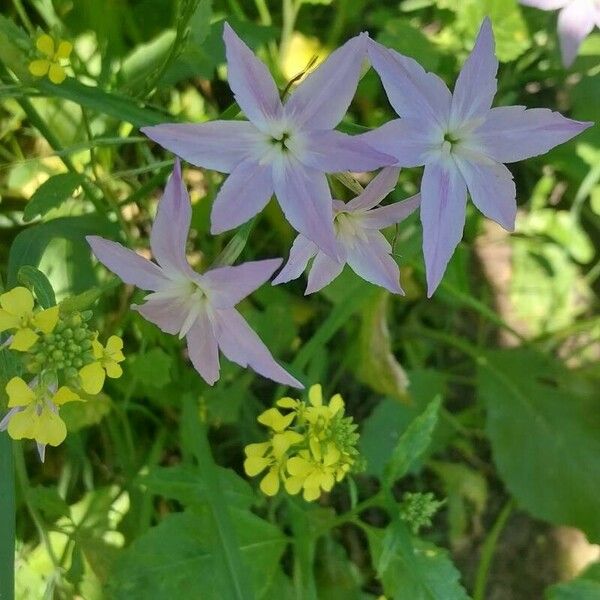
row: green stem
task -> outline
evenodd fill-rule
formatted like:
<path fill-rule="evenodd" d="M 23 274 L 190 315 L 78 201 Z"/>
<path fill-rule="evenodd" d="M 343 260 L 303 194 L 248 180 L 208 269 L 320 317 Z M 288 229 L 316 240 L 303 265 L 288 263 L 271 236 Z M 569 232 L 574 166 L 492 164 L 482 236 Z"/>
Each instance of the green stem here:
<path fill-rule="evenodd" d="M 477 570 L 473 600 L 485 600 L 486 587 L 491 564 L 499 538 L 514 507 L 514 504 L 511 498 L 503 507 L 484 543 L 481 558 Z"/>
<path fill-rule="evenodd" d="M 60 562 L 55 552 L 47 532 L 47 528 L 37 509 L 31 502 L 29 498 L 30 485 L 25 463 L 22 446 L 18 441 L 13 447 L 17 449 L 14 454 L 15 460 L 15 469 L 20 488 L 27 508 L 33 522 L 37 530 L 41 541 L 45 548 L 54 568 L 53 576 L 56 580 L 60 580 L 61 574 Z"/>
<path fill-rule="evenodd" d="M 11 440 L 6 433 L 0 433 L 0 515 L 2 515 L 2 525 L 0 529 L 0 600 L 14 600 L 14 565 L 15 543 L 15 496 L 14 465 Z"/>
<path fill-rule="evenodd" d="M 21 20 L 30 35 L 34 35 L 33 34 L 35 30 L 31 22 L 21 1 L 22 0 L 13 0 L 13 5 Z"/>
<path fill-rule="evenodd" d="M 272 18 L 268 7 L 265 0 L 255 0 L 255 4 L 262 24 L 268 26 L 272 25 Z"/>
<path fill-rule="evenodd" d="M 279 52 L 279 62 L 281 64 L 288 51 L 298 14 L 302 1 L 300 0 L 283 0 L 282 8 L 283 14 L 282 34 Z"/>

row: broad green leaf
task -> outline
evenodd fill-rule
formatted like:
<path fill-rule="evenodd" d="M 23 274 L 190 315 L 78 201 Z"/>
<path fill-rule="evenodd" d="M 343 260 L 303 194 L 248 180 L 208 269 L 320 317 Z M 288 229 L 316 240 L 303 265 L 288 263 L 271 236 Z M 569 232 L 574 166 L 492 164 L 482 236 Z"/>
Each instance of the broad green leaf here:
<path fill-rule="evenodd" d="M 55 175 L 46 180 L 34 193 L 23 211 L 23 217 L 25 221 L 29 221 L 38 216 L 43 216 L 50 210 L 59 206 L 73 195 L 74 191 L 79 187 L 84 180 L 84 176 L 78 173 L 69 172 Z"/>
<path fill-rule="evenodd" d="M 417 600 L 468 600 L 468 596 L 460 583 L 460 575 L 445 551 L 412 535 L 404 524 L 396 520 L 385 530 L 368 527 L 366 530 L 369 546 L 378 577 L 382 581 L 386 595 L 391 598 Z"/>
<path fill-rule="evenodd" d="M 185 506 L 192 506 L 200 504 L 206 504 L 206 496 L 208 492 L 206 480 L 198 467 L 187 465 L 179 465 L 172 467 L 154 467 L 139 478 L 139 482 L 150 492 L 167 498 L 176 500 Z M 218 467 L 220 482 L 229 506 L 245 509 L 249 509 L 255 500 L 253 490 L 248 483 L 231 470 Z"/>
<path fill-rule="evenodd" d="M 600 596 L 600 563 L 595 563 L 589 567 L 575 579 L 571 581 L 554 585 L 548 588 L 545 593 L 546 600 L 597 600 Z"/>
<path fill-rule="evenodd" d="M 384 290 L 379 292 L 373 300 L 364 306 L 361 313 L 362 319 L 359 337 L 359 358 L 357 376 L 375 391 L 387 396 L 393 397 L 405 402 L 407 401 L 407 390 L 409 383 L 406 373 L 394 355 L 388 323 L 388 308 L 390 293 Z"/>
<path fill-rule="evenodd" d="M 385 466 L 393 452 L 401 436 L 412 422 L 436 396 L 441 396 L 444 391 L 444 378 L 439 372 L 432 370 L 416 370 L 409 372 L 410 388 L 409 386 L 410 404 L 404 404 L 390 398 L 383 398 L 377 405 L 371 414 L 363 423 L 360 444 L 361 454 L 366 460 L 366 469 L 368 473 L 379 477 L 383 475 Z M 436 432 L 436 446 L 440 426 Z"/>
<path fill-rule="evenodd" d="M 33 290 L 40 306 L 45 309 L 56 305 L 56 300 L 53 288 L 45 275 L 37 268 L 29 265 L 25 265 L 19 269 L 17 276 L 18 282 Z"/>
<path fill-rule="evenodd" d="M 440 55 L 433 43 L 423 34 L 420 28 L 412 26 L 406 18 L 394 19 L 387 19 L 383 25 L 383 31 L 376 36 L 378 42 L 399 52 L 415 59 L 428 71 L 436 71 L 440 61 Z"/>
<path fill-rule="evenodd" d="M 153 348 L 143 354 L 135 355 L 129 367 L 131 374 L 136 377 L 143 385 L 158 388 L 162 388 L 171 381 L 171 371 L 173 364 L 173 357 L 166 353 L 161 348 Z"/>
<path fill-rule="evenodd" d="M 34 486 L 27 490 L 27 498 L 29 502 L 39 510 L 43 512 L 47 519 L 53 522 L 63 516 L 69 516 L 70 510 L 68 505 L 63 498 L 59 496 L 57 489 L 54 487 Z"/>
<path fill-rule="evenodd" d="M 481 360 L 478 371 L 478 390 L 487 410 L 487 430 L 492 446 L 495 463 L 504 482 L 521 507 L 536 517 L 558 524 L 575 526 L 583 530 L 591 541 L 600 542 L 600 514 L 597 508 L 600 495 L 600 419 L 596 398 L 557 361 L 540 353 L 526 349 L 491 351 Z"/>
<path fill-rule="evenodd" d="M 110 397 L 103 393 L 97 394 L 99 395 L 86 397 L 84 402 L 74 402 L 66 404 L 61 407 L 60 415 L 66 424 L 68 432 L 73 432 L 78 431 L 84 428 L 98 424 L 109 414 L 112 409 L 112 403 Z"/>
<path fill-rule="evenodd" d="M 107 595 L 110 600 L 141 598 L 148 600 L 162 600 L 168 598 L 201 598 L 205 600 L 221 600 L 232 597 L 228 593 L 228 584 L 218 552 L 213 522 L 207 510 L 169 515 L 157 526 L 135 540 L 131 546 L 121 554 L 109 581 Z M 278 528 L 249 512 L 235 509 L 231 511 L 233 524 L 240 543 L 240 551 L 250 569 L 255 596 L 267 600 L 265 594 L 279 570 L 279 561 L 287 543 L 285 537 Z"/>
<path fill-rule="evenodd" d="M 432 401 L 420 415 L 414 419 L 399 439 L 384 472 L 384 481 L 386 485 L 391 485 L 397 479 L 407 474 L 412 466 L 428 448 L 432 440 L 433 432 L 438 420 L 438 415 L 442 399 L 438 397 Z"/>
<path fill-rule="evenodd" d="M 72 217 L 63 217 L 29 227 L 17 235 L 12 244 L 9 255 L 9 285 L 14 285 L 18 271 L 22 266 L 27 265 L 37 266 L 47 246 L 52 239 L 63 238 L 80 244 L 82 248 L 88 248 L 84 240 L 86 235 L 96 234 L 111 238 L 117 236 L 118 227 L 103 217 L 91 214 Z"/>

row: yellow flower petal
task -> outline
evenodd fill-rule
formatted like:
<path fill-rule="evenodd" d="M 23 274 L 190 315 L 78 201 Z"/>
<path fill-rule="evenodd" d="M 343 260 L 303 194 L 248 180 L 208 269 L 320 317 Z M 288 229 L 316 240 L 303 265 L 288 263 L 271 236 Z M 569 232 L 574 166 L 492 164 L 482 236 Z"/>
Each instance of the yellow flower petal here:
<path fill-rule="evenodd" d="M 99 360 L 103 358 L 105 353 L 104 348 L 101 343 L 96 340 L 92 340 L 92 349 L 94 358 Z"/>
<path fill-rule="evenodd" d="M 68 59 L 72 51 L 73 47 L 72 43 L 68 41 L 63 40 L 59 42 L 58 47 L 54 56 L 57 59 Z"/>
<path fill-rule="evenodd" d="M 81 397 L 66 386 L 61 386 L 57 391 L 53 397 L 52 401 L 55 405 L 59 406 L 69 402 L 76 401 L 83 401 Z"/>
<path fill-rule="evenodd" d="M 295 495 L 299 493 L 302 488 L 303 483 L 305 478 L 298 476 L 294 476 L 286 479 L 284 483 L 285 488 L 287 493 L 291 495 Z"/>
<path fill-rule="evenodd" d="M 303 497 L 305 501 L 309 501 L 308 502 L 316 500 L 320 497 L 321 491 L 319 487 L 304 487 Z"/>
<path fill-rule="evenodd" d="M 51 64 L 49 60 L 45 59 L 39 59 L 31 62 L 28 67 L 29 71 L 33 76 L 38 77 L 42 77 L 47 74 Z"/>
<path fill-rule="evenodd" d="M 298 456 L 296 456 L 291 458 L 287 461 L 286 468 L 290 475 L 301 477 L 305 477 L 309 475 L 314 469 L 313 465 L 304 459 Z"/>
<path fill-rule="evenodd" d="M 111 355 L 116 352 L 123 350 L 123 341 L 120 337 L 113 335 L 108 340 L 106 346 L 106 351 Z"/>
<path fill-rule="evenodd" d="M 31 329 L 27 328 L 19 329 L 15 334 L 9 348 L 18 351 L 24 352 L 30 349 L 36 342 L 39 336 Z"/>
<path fill-rule="evenodd" d="M 50 58 L 54 57 L 55 47 L 54 40 L 50 35 L 46 34 L 42 34 L 37 38 L 36 45 L 37 49 L 42 53 L 46 55 Z"/>
<path fill-rule="evenodd" d="M 257 475 L 265 469 L 270 463 L 270 459 L 254 456 L 252 456 L 245 459 L 244 464 L 244 470 L 248 476 L 253 477 Z"/>
<path fill-rule="evenodd" d="M 20 324 L 20 318 L 17 316 L 9 313 L 3 309 L 0 309 L 0 333 L 8 329 L 18 328 Z"/>
<path fill-rule="evenodd" d="M 283 408 L 295 408 L 298 403 L 298 401 L 290 397 L 283 397 L 276 402 L 277 405 Z"/>
<path fill-rule="evenodd" d="M 51 333 L 58 322 L 59 314 L 59 306 L 55 306 L 35 314 L 32 320 L 35 326 L 43 332 L 46 333 Z"/>
<path fill-rule="evenodd" d="M 122 377 L 123 372 L 122 368 L 115 362 L 107 362 L 104 366 L 107 376 L 114 379 Z"/>
<path fill-rule="evenodd" d="M 42 444 L 48 444 L 52 446 L 57 446 L 63 442 L 67 434 L 66 425 L 59 415 L 45 406 L 37 420 L 35 435 L 36 441 Z"/>
<path fill-rule="evenodd" d="M 332 416 L 336 414 L 344 409 L 344 402 L 340 394 L 335 394 L 331 399 L 329 403 L 329 409 Z"/>
<path fill-rule="evenodd" d="M 26 406 L 35 401 L 35 393 L 21 377 L 13 377 L 6 385 L 5 389 L 8 396 L 9 397 L 8 408 L 12 408 L 18 406 Z"/>
<path fill-rule="evenodd" d="M 36 408 L 34 404 L 32 404 L 24 410 L 13 415 L 9 422 L 7 430 L 10 437 L 15 440 L 26 439 L 34 439 L 36 433 L 37 419 Z"/>
<path fill-rule="evenodd" d="M 279 489 L 280 484 L 279 475 L 278 469 L 275 467 L 271 468 L 267 475 L 261 480 L 260 484 L 260 488 L 263 493 L 268 496 L 272 496 L 276 495 Z"/>
<path fill-rule="evenodd" d="M 330 466 L 338 462 L 341 456 L 340 451 L 333 445 L 329 445 L 325 454 L 323 458 L 323 464 L 326 466 Z"/>
<path fill-rule="evenodd" d="M 289 426 L 295 417 L 295 412 L 284 416 L 276 408 L 271 408 L 263 412 L 257 419 L 258 422 L 272 429 L 276 432 L 280 432 Z"/>
<path fill-rule="evenodd" d="M 4 310 L 13 315 L 20 316 L 24 316 L 28 315 L 33 311 L 34 301 L 32 294 L 27 288 L 20 286 L 0 295 L 0 305 Z"/>
<path fill-rule="evenodd" d="M 322 387 L 319 383 L 314 385 L 309 388 L 309 399 L 310 403 L 314 406 L 322 406 Z"/>
<path fill-rule="evenodd" d="M 330 492 L 333 487 L 335 483 L 335 479 L 333 473 L 328 471 L 323 473 L 321 477 L 320 485 L 325 491 Z"/>
<path fill-rule="evenodd" d="M 309 440 L 309 446 L 313 456 L 317 461 L 321 461 L 322 457 L 321 447 L 320 443 L 317 438 L 311 437 Z"/>
<path fill-rule="evenodd" d="M 265 442 L 261 443 L 255 443 L 247 445 L 244 450 L 247 457 L 254 456 L 263 457 L 269 448 L 270 446 L 270 442 Z"/>
<path fill-rule="evenodd" d="M 60 65 L 56 63 L 51 64 L 48 72 L 48 76 L 51 82 L 57 85 L 62 83 L 66 77 L 66 73 L 64 68 Z"/>
<path fill-rule="evenodd" d="M 80 369 L 79 373 L 84 391 L 89 394 L 94 395 L 99 393 L 104 385 L 105 377 L 105 372 L 100 363 L 94 362 Z"/>

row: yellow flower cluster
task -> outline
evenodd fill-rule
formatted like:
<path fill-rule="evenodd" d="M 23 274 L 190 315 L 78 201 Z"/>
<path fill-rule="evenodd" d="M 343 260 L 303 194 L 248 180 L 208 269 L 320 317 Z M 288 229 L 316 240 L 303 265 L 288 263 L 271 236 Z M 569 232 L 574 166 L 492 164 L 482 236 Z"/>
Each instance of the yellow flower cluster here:
<path fill-rule="evenodd" d="M 31 374 L 29 383 L 20 377 L 13 377 L 6 386 L 9 410 L 0 423 L 0 431 L 6 429 L 13 439 L 36 439 L 42 459 L 46 443 L 55 447 L 64 441 L 67 432 L 65 424 L 59 415 L 59 409 L 64 403 L 83 400 L 77 390 L 93 395 L 101 392 L 106 376 L 116 378 L 122 376 L 122 367 L 118 364 L 124 360 L 122 339 L 111 335 L 105 347 L 97 340 L 97 332 L 90 331 L 86 322 L 91 316 L 91 312 L 62 314 L 58 306 L 42 310 L 36 308 L 34 298 L 30 290 L 24 287 L 17 287 L 0 296 L 0 333 L 8 332 L 10 336 L 2 347 L 20 352 L 25 371 Z"/>
<path fill-rule="evenodd" d="M 41 34 L 36 41 L 36 47 L 43 57 L 32 61 L 29 65 L 29 72 L 36 77 L 43 77 L 47 75 L 50 81 L 55 84 L 60 84 L 65 80 L 66 76 L 65 68 L 60 62 L 68 59 L 72 51 L 73 47 L 69 41 L 62 40 L 56 45 L 53 38 L 47 34 Z"/>
<path fill-rule="evenodd" d="M 273 496 L 279 491 L 281 482 L 289 495 L 303 494 L 305 501 L 317 500 L 323 491 L 329 492 L 336 482 L 341 481 L 349 471 L 356 466 L 358 453 L 356 446 L 358 440 L 357 427 L 351 418 L 344 416 L 344 402 L 339 394 L 334 395 L 328 404 L 324 404 L 321 385 L 313 385 L 309 391 L 309 404 L 289 397 L 284 397 L 277 401 L 277 408 L 269 408 L 258 417 L 258 422 L 271 429 L 271 439 L 266 442 L 250 444 L 245 449 L 246 458 L 244 464 L 245 473 L 253 477 L 267 470 L 260 483 L 261 490 L 268 496 Z M 290 410 L 284 415 L 279 409 Z"/>

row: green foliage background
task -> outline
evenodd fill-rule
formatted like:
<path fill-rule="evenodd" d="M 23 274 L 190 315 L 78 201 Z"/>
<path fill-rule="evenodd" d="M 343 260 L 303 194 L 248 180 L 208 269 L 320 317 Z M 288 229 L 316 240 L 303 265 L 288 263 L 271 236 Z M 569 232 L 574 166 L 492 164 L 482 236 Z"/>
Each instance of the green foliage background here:
<path fill-rule="evenodd" d="M 309 383 L 322 382 L 326 393 L 341 392 L 360 428 L 365 470 L 312 505 L 281 495 L 267 501 L 242 474 L 243 446 L 265 438 L 254 418 L 284 391 L 224 360 L 219 384 L 209 389 L 189 366 L 179 343 L 127 309 L 143 296 L 116 282 L 93 262 L 83 236 L 96 233 L 144 250 L 158 198 L 174 159 L 138 133 L 140 126 L 168 121 L 202 121 L 236 116 L 227 84 L 221 31 L 225 18 L 269 65 L 281 88 L 317 54 L 325 53 L 361 31 L 415 59 L 452 85 L 485 15 L 491 16 L 501 63 L 496 106 L 511 104 L 553 108 L 580 120 L 600 121 L 600 33 L 590 35 L 570 72 L 560 66 L 554 14 L 520 7 L 515 0 L 122 0 L 16 0 L 4 2 L 0 22 L 0 267 L 6 287 L 16 285 L 18 273 L 35 287 L 36 266 L 48 277 L 59 301 L 80 294 L 81 307 L 94 305 L 99 330 L 125 338 L 125 373 L 93 401 L 62 410 L 71 435 L 39 465 L 32 445 L 15 445 L 17 530 L 16 581 L 18 599 L 42 598 L 363 599 L 380 597 L 416 600 L 506 598 L 590 599 L 600 597 L 600 574 L 597 563 L 568 583 L 554 547 L 533 559 L 532 569 L 505 567 L 512 545 L 511 522 L 525 522 L 531 538 L 560 524 L 579 528 L 592 543 L 600 543 L 600 466 L 599 355 L 600 126 L 545 155 L 513 166 L 520 209 L 516 234 L 501 234 L 470 207 L 465 235 L 433 300 L 426 300 L 418 216 L 391 233 L 407 296 L 394 298 L 347 272 L 321 293 L 306 299 L 302 279 L 282 287 L 265 286 L 243 303 L 241 310 L 275 355 Z M 272 202 L 252 226 L 216 238 L 209 235 L 209 211 L 222 176 L 190 168 L 184 173 L 194 202 L 190 257 L 203 269 L 225 250 L 245 260 L 286 255 L 295 234 Z M 58 87 L 27 72 L 36 34 L 43 30 L 74 42 L 73 75 Z M 350 132 L 384 123 L 393 115 L 374 71 L 364 75 L 343 129 Z M 431 492 L 445 501 L 430 527 L 417 533 L 399 516 L 406 492 Z M 420 169 L 403 171 L 395 200 L 418 191 Z M 0 378 L 4 383 L 15 372 L 7 351 L 0 351 Z M 7 562 L 9 526 L 5 527 L 0 561 Z M 11 446 L 2 433 L 0 451 L 6 464 Z M 338 198 L 350 194 L 339 181 L 332 182 Z M 4 510 L 10 512 L 9 495 L 0 493 Z M 6 590 L 11 574 L 0 570 Z"/>

